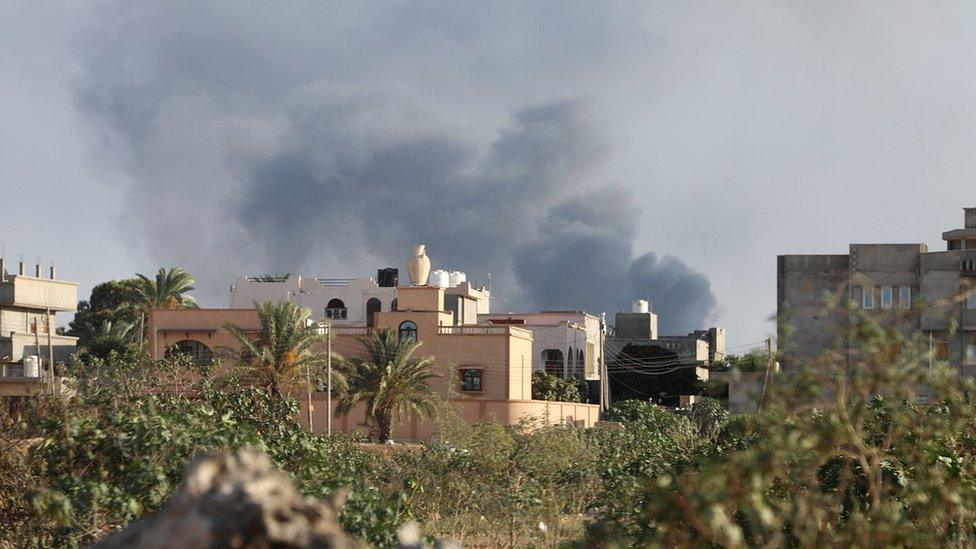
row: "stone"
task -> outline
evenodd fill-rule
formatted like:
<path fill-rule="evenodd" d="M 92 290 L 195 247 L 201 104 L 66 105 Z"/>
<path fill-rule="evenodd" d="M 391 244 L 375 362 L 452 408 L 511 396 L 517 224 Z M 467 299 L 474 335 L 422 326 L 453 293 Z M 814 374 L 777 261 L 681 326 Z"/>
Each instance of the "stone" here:
<path fill-rule="evenodd" d="M 345 494 L 337 491 L 325 502 L 302 496 L 288 477 L 275 469 L 265 454 L 254 450 L 241 450 L 234 454 L 205 454 L 193 461 L 180 488 L 172 495 L 164 508 L 156 515 L 134 523 L 104 540 L 97 546 L 106 549 L 135 547 L 152 549 L 165 547 L 198 548 L 232 547 L 237 548 L 345 548 L 366 547 L 363 542 L 344 533 L 337 519 Z"/>

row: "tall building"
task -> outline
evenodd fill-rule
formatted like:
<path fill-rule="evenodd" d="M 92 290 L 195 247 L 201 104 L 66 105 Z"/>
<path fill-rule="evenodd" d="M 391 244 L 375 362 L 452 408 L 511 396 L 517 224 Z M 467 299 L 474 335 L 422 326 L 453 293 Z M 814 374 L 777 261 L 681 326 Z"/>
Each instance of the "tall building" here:
<path fill-rule="evenodd" d="M 51 266 L 48 277 L 42 277 L 41 266 L 36 264 L 33 275 L 28 275 L 26 265 L 21 260 L 17 274 L 8 273 L 4 259 L 0 257 L 0 395 L 8 396 L 37 394 L 52 385 L 54 373 L 53 364 L 65 362 L 76 349 L 77 338 L 56 334 L 56 313 L 77 310 L 77 285 L 73 282 L 57 280 L 55 268 Z"/>
<path fill-rule="evenodd" d="M 856 349 L 856 342 L 851 340 L 849 332 L 851 316 L 843 304 L 847 300 L 883 325 L 909 336 L 920 333 L 927 339 L 938 358 L 946 361 L 968 375 L 976 374 L 976 208 L 964 208 L 964 227 L 942 233 L 947 250 L 930 252 L 925 244 L 850 244 L 848 254 L 826 255 L 782 255 L 777 258 L 777 310 L 779 321 L 778 345 L 781 367 L 786 370 L 795 369 L 829 349 Z"/>

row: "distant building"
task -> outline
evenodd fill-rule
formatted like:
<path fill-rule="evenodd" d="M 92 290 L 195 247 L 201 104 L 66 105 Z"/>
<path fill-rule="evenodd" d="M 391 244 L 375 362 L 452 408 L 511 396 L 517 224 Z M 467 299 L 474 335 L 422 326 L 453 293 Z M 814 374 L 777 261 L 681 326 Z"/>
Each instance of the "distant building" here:
<path fill-rule="evenodd" d="M 565 378 L 575 377 L 591 381 L 600 380 L 600 371 L 603 361 L 603 329 L 601 319 L 584 311 L 543 311 L 531 313 L 499 313 L 478 315 L 479 322 L 497 325 L 514 325 L 533 333 L 532 372 L 544 371 Z"/>
<path fill-rule="evenodd" d="M 327 320 L 338 326 L 374 326 L 374 313 L 394 311 L 397 305 L 396 288 L 398 281 L 398 270 L 393 268 L 379 269 L 375 280 L 371 278 L 322 278 L 294 275 L 239 276 L 230 289 L 230 309 L 253 309 L 255 303 L 267 301 L 291 301 L 303 308 L 309 309 L 314 320 Z M 490 293 L 488 289 L 475 287 L 465 279 L 455 276 L 444 280 L 446 308 L 455 313 L 454 317 L 458 323 L 476 323 L 478 312 L 488 312 L 490 308 Z M 458 276 L 464 273 L 451 273 Z"/>
<path fill-rule="evenodd" d="M 943 232 L 947 251 L 929 252 L 925 244 L 851 244 L 847 254 L 827 255 L 779 255 L 777 269 L 777 308 L 779 321 L 778 348 L 783 370 L 795 369 L 829 349 L 845 348 L 855 352 L 857 343 L 849 339 L 850 316 L 842 304 L 848 299 L 883 325 L 909 335 L 921 332 L 929 340 L 937 358 L 947 361 L 967 375 L 976 375 L 976 208 L 964 208 L 964 228 Z"/>
<path fill-rule="evenodd" d="M 17 274 L 8 273 L 4 259 L 0 257 L 0 396 L 24 396 L 37 394 L 52 386 L 54 379 L 54 364 L 67 361 L 76 348 L 77 338 L 56 334 L 56 313 L 75 311 L 77 304 L 77 283 L 55 279 L 55 268 L 51 266 L 48 277 L 42 277 L 41 266 L 36 264 L 33 276 L 28 276 L 25 264 L 21 260 Z"/>
<path fill-rule="evenodd" d="M 633 302 L 632 312 L 616 312 L 612 335 L 606 340 L 605 353 L 611 402 L 622 397 L 656 401 L 667 405 L 682 405 L 694 402 L 701 385 L 708 380 L 708 367 L 724 359 L 726 350 L 726 334 L 724 328 L 715 327 L 682 335 L 660 335 L 658 331 L 658 316 L 652 312 L 646 299 Z"/>
<path fill-rule="evenodd" d="M 396 307 L 386 307 L 393 300 L 380 302 L 385 306 L 371 315 L 371 322 L 351 325 L 350 318 L 359 318 L 359 312 L 348 311 L 345 318 L 327 318 L 332 321 L 331 342 L 333 351 L 343 356 L 362 356 L 365 350 L 359 339 L 370 335 L 374 329 L 392 328 L 401 337 L 415 338 L 423 344 L 416 351 L 418 355 L 435 357 L 441 376 L 432 381 L 432 386 L 451 403 L 460 418 L 472 422 L 491 419 L 505 423 L 515 423 L 526 417 L 547 418 L 553 422 L 592 426 L 599 418 L 599 405 L 532 400 L 531 377 L 534 361 L 533 331 L 516 324 L 465 323 L 465 317 L 477 321 L 479 306 L 488 311 L 489 291 L 472 287 L 466 280 L 446 289 L 438 284 L 426 284 L 424 280 L 396 288 Z M 150 354 L 156 359 L 175 352 L 189 354 L 198 360 L 208 360 L 224 347 L 237 347 L 237 341 L 224 326 L 229 322 L 259 336 L 261 327 L 253 302 L 249 308 L 151 310 L 148 327 Z M 428 438 L 436 428 L 432 421 L 407 418 L 394 432 L 394 439 L 415 440 Z M 262 299 L 291 299 L 278 297 L 282 288 L 288 293 L 287 279 L 276 282 L 245 283 L 238 286 L 249 291 L 236 290 L 238 296 L 249 295 Z M 292 281 L 293 287 L 310 289 L 313 293 L 305 294 L 305 306 L 319 306 L 325 298 L 338 299 L 336 289 L 348 286 L 327 286 L 321 291 L 312 283 Z M 325 432 L 329 412 L 325 393 L 317 393 L 313 398 L 313 430 Z M 362 408 L 358 407 L 349 414 L 332 420 L 334 430 L 349 432 L 361 428 L 364 417 Z M 578 337 L 580 351 L 586 349 L 585 338 L 581 332 Z M 251 291 L 254 287 L 276 289 L 260 294 Z M 299 418 L 307 422 L 304 411 Z M 452 302 L 460 312 L 451 309 Z"/>

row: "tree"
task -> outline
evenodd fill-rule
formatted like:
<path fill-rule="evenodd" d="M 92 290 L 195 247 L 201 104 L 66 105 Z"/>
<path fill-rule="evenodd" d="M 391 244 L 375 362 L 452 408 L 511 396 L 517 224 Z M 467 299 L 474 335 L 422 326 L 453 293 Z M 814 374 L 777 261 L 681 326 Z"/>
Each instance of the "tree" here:
<path fill-rule="evenodd" d="M 78 347 L 86 348 L 93 344 L 103 333 L 103 327 L 107 321 L 115 325 L 119 323 L 131 323 L 137 320 L 138 314 L 131 301 L 138 279 L 124 279 L 122 280 L 112 280 L 98 284 L 92 290 L 89 300 L 79 301 L 77 311 L 69 326 L 68 334 L 79 338 Z"/>
<path fill-rule="evenodd" d="M 137 274 L 132 300 L 135 305 L 145 312 L 151 309 L 170 309 L 197 308 L 195 298 L 186 294 L 194 289 L 195 278 L 188 272 L 179 267 L 171 267 L 168 271 L 164 268 L 160 268 L 153 280 L 142 274 Z"/>
<path fill-rule="evenodd" d="M 559 376 L 540 371 L 532 373 L 532 399 L 539 400 L 582 403 L 587 401 L 587 387 L 585 382 L 580 378 L 564 379 Z"/>
<path fill-rule="evenodd" d="M 122 318 L 118 318 L 114 320 L 108 319 L 103 321 L 97 332 L 84 347 L 83 351 L 93 357 L 106 358 L 113 352 L 123 355 L 128 351 L 136 348 L 135 344 L 138 337 L 135 324 Z"/>
<path fill-rule="evenodd" d="M 374 331 L 370 338 L 359 338 L 367 352 L 366 358 L 349 358 L 347 363 L 349 389 L 339 400 L 335 411 L 336 417 L 346 414 L 359 403 L 365 404 L 367 420 L 375 427 L 380 442 L 389 441 L 393 425 L 405 414 L 412 413 L 428 418 L 434 414 L 438 396 L 428 382 L 437 377 L 434 360 L 429 357 L 413 357 L 414 353 L 421 344 L 408 338 L 401 339 L 391 328 Z"/>
<path fill-rule="evenodd" d="M 246 382 L 264 389 L 278 396 L 299 386 L 303 374 L 310 375 L 313 371 L 317 374 L 326 361 L 328 355 L 314 351 L 313 346 L 325 337 L 315 329 L 318 325 L 310 325 L 308 310 L 300 308 L 291 302 L 274 302 L 268 301 L 256 305 L 262 331 L 256 340 L 245 328 L 230 324 L 224 326 L 238 341 L 240 349 L 223 349 L 224 353 L 230 357 L 236 366 L 236 372 Z M 339 373 L 334 373 L 333 383 L 344 385 L 344 377 Z"/>

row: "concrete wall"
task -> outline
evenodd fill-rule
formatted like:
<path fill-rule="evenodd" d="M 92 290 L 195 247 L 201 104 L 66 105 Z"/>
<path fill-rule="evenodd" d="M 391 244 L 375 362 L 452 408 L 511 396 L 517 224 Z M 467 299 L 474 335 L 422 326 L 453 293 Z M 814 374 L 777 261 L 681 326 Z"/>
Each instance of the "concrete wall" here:
<path fill-rule="evenodd" d="M 841 307 L 830 311 L 829 305 L 840 306 L 848 297 L 849 259 L 848 255 L 780 255 L 777 262 L 777 287 L 778 349 L 781 354 L 780 362 L 784 369 L 798 368 L 825 350 L 837 348 L 838 341 L 846 346 L 849 319 L 846 311 Z"/>
<path fill-rule="evenodd" d="M 455 419 L 469 423 L 484 421 L 496 421 L 507 424 L 515 424 L 523 420 L 552 425 L 572 424 L 584 427 L 593 427 L 599 419 L 599 405 L 525 400 L 451 399 L 447 405 L 447 410 Z M 393 429 L 393 438 L 397 441 L 419 441 L 427 439 L 437 431 L 437 421 L 428 419 L 420 420 L 412 415 L 404 419 Z M 339 418 L 332 417 L 332 430 L 347 433 L 367 432 L 363 406 L 357 406 L 348 414 Z M 314 393 L 312 399 L 312 426 L 315 433 L 326 433 L 328 424 L 326 394 Z M 302 396 L 300 420 L 307 427 L 307 400 Z M 333 411 L 336 404 L 333 400 Z"/>
<path fill-rule="evenodd" d="M 77 285 L 73 282 L 15 275 L 0 284 L 0 306 L 12 306 L 38 309 L 42 310 L 49 308 L 55 311 L 75 311 L 77 306 Z"/>
<path fill-rule="evenodd" d="M 615 337 L 626 339 L 648 339 L 652 340 L 658 338 L 658 318 L 656 314 L 652 313 L 621 313 L 619 312 L 615 314 L 614 333 Z"/>
<path fill-rule="evenodd" d="M 330 300 L 341 299 L 347 310 L 347 319 L 329 319 L 336 325 L 366 326 L 366 303 L 372 298 L 380 299 L 381 311 L 389 311 L 396 296 L 396 289 L 391 287 L 379 287 L 375 281 L 369 278 L 361 278 L 323 283 L 316 278 L 295 275 L 284 281 L 265 282 L 253 280 L 248 277 L 237 277 L 230 291 L 230 309 L 243 309 L 254 308 L 254 302 L 272 301 L 276 302 L 289 301 L 310 310 L 313 319 L 320 320 L 325 318 L 325 310 Z"/>
<path fill-rule="evenodd" d="M 558 349 L 563 355 L 564 377 L 582 377 L 588 380 L 600 380 L 600 366 L 603 359 L 602 332 L 599 318 L 581 311 L 545 311 L 526 313 L 498 313 L 478 316 L 478 321 L 482 323 L 496 322 L 500 325 L 514 325 L 532 332 L 533 343 L 531 367 L 533 371 L 544 371 L 543 352 L 552 349 Z M 578 359 L 580 350 L 583 355 L 582 365 Z"/>

